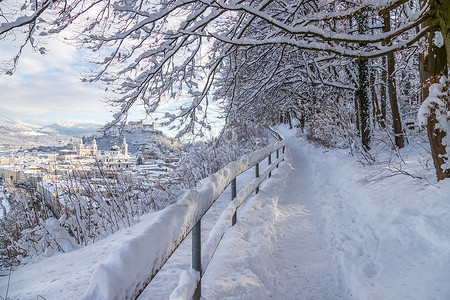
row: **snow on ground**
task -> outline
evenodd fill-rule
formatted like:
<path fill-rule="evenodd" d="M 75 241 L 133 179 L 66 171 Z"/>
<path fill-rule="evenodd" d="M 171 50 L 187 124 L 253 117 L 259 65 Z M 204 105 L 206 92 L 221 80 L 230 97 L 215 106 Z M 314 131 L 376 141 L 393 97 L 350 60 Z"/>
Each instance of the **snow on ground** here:
<path fill-rule="evenodd" d="M 297 283 L 309 282 L 308 286 L 304 285 L 300 298 L 285 290 L 296 291 L 295 284 L 286 284 L 284 289 L 273 295 L 277 299 L 336 299 L 343 298 L 366 299 L 450 299 L 450 196 L 450 179 L 436 184 L 430 184 L 432 173 L 423 175 L 426 179 L 419 179 L 386 170 L 386 165 L 381 164 L 363 168 L 356 158 L 349 156 L 346 151 L 336 150 L 330 151 L 312 146 L 301 139 L 288 139 L 288 149 L 292 152 L 293 166 L 303 169 L 297 173 L 294 167 L 293 175 L 297 177 L 297 186 L 287 184 L 294 189 L 285 193 L 288 197 L 280 197 L 279 208 L 281 212 L 284 205 L 293 205 L 296 201 L 305 207 L 293 206 L 305 214 L 304 223 L 308 227 L 308 219 L 312 222 L 310 230 L 298 229 L 306 236 L 310 235 L 306 240 L 298 237 L 299 243 L 305 243 L 306 258 L 301 258 L 304 264 L 297 267 L 306 269 L 299 272 L 300 277 Z M 401 154 L 404 160 L 408 160 L 408 173 L 413 174 L 425 171 L 416 166 L 423 159 L 421 155 L 414 156 L 413 144 Z M 333 263 L 337 271 L 314 268 L 315 258 L 319 258 L 322 251 L 324 262 Z M 289 247 L 283 247 L 291 256 L 282 270 L 288 275 L 296 274 L 286 270 L 295 257 Z M 348 293 L 339 294 L 339 289 L 331 288 L 334 282 L 336 287 L 348 287 Z M 309 257 L 311 244 L 316 244 L 317 253 Z M 328 246 L 320 244 L 323 233 Z M 326 253 L 331 253 L 333 261 L 327 259 Z M 295 222 L 296 214 L 286 223 Z M 276 255 L 275 262 L 283 255 Z M 295 201 L 291 195 L 299 195 Z M 282 229 L 281 235 L 286 234 L 286 230 Z M 319 234 L 313 235 L 315 228 Z M 296 253 L 300 256 L 305 255 L 301 252 Z M 391 169 L 394 164 L 391 158 Z"/>
<path fill-rule="evenodd" d="M 202 279 L 202 293 L 204 299 L 449 299 L 450 257 L 448 249 L 450 238 L 449 200 L 450 182 L 446 181 L 431 185 L 432 172 L 427 174 L 428 179 L 419 179 L 386 170 L 386 164 L 363 167 L 356 157 L 349 156 L 344 150 L 328 150 L 311 145 L 302 138 L 293 138 L 291 132 L 283 132 L 289 136 L 287 143 L 288 155 L 286 164 L 265 184 L 258 196 L 251 198 L 238 212 L 238 224 L 228 230 Z M 427 172 L 418 166 L 424 157 L 411 155 L 407 171 L 413 174 Z M 155 299 L 150 292 L 145 299 Z M 404 151 L 414 152 L 412 146 Z"/>
<path fill-rule="evenodd" d="M 311 157 L 314 164 L 319 168 L 320 177 L 316 176 L 316 184 L 327 188 L 318 189 L 317 199 L 321 204 L 329 240 L 336 260 L 342 271 L 345 280 L 356 299 L 450 299 L 450 179 L 431 186 L 426 180 L 417 179 L 404 175 L 398 175 L 379 180 L 382 170 L 375 168 L 362 169 L 353 159 L 338 151 L 332 151 L 319 156 Z M 313 148 L 308 153 L 317 153 Z"/>
<path fill-rule="evenodd" d="M 420 179 L 387 170 L 382 163 L 363 167 L 359 160 L 342 150 L 328 150 L 308 144 L 303 138 L 295 138 L 291 132 L 281 128 L 287 137 L 287 159 L 268 181 L 264 182 L 258 195 L 247 200 L 238 211 L 238 223 L 227 231 L 202 280 L 203 299 L 450 299 L 450 200 L 450 179 L 431 185 L 431 173 L 413 165 L 423 159 L 412 154 L 400 153 L 408 163 L 410 174 L 425 173 L 426 180 Z M 68 253 L 39 258 L 36 262 L 19 268 L 12 274 L 9 295 L 18 299 L 36 299 L 37 295 L 50 299 L 75 299 L 86 290 L 94 269 L 112 253 L 128 235 L 138 231 L 135 227 L 122 230 L 95 244 Z M 190 270 L 190 237 L 188 237 L 139 299 L 167 299 L 176 286 L 183 270 Z M 207 241 L 209 231 L 220 213 L 228 205 L 230 194 L 227 190 L 206 216 L 202 224 L 202 240 Z M 252 169 L 238 178 L 238 189 L 254 176 Z M 4 297 L 8 279 L 4 276 L 0 281 L 0 296 Z M 136 227 L 143 226 L 157 214 L 145 216 Z"/>
<path fill-rule="evenodd" d="M 322 207 L 317 195 L 322 186 L 315 184 L 315 165 L 311 163 L 309 157 L 302 150 L 305 145 L 304 140 L 290 139 L 288 143 L 289 155 L 292 171 L 288 179 L 287 186 L 291 187 L 280 193 L 280 201 L 278 206 L 279 214 L 276 225 L 278 234 L 277 249 L 273 261 L 278 272 L 278 280 L 273 295 L 273 299 L 350 299 L 349 295 L 338 269 L 332 259 L 331 250 L 327 243 L 327 238 L 324 230 L 323 221 L 321 217 Z"/>

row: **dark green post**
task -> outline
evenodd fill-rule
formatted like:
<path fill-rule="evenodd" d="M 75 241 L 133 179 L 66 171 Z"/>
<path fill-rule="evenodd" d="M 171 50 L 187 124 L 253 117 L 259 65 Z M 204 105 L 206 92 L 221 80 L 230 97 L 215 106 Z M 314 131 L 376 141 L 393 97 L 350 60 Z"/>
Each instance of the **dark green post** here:
<path fill-rule="evenodd" d="M 258 162 L 255 166 L 255 177 L 258 178 L 259 178 L 259 164 Z M 256 189 L 255 194 L 258 194 L 259 192 L 259 184 Z"/>
<path fill-rule="evenodd" d="M 276 158 L 278 161 L 279 155 L 279 149 L 277 149 L 276 154 Z M 280 167 L 279 166 L 278 162 L 276 168 Z"/>
<path fill-rule="evenodd" d="M 201 278 L 202 274 L 201 265 L 201 220 L 199 220 L 192 230 L 192 269 L 199 272 L 200 274 L 200 279 L 197 285 L 197 287 L 192 299 L 195 300 L 199 300 L 201 296 Z"/>
<path fill-rule="evenodd" d="M 269 153 L 268 160 L 268 164 L 269 168 L 272 162 L 271 157 L 271 153 Z M 269 172 L 268 178 L 271 178 L 271 172 Z"/>
<path fill-rule="evenodd" d="M 234 178 L 231 183 L 231 200 L 233 201 L 236 197 L 236 178 Z M 237 208 L 232 218 L 232 224 L 230 225 L 234 226 L 236 224 L 237 218 Z"/>

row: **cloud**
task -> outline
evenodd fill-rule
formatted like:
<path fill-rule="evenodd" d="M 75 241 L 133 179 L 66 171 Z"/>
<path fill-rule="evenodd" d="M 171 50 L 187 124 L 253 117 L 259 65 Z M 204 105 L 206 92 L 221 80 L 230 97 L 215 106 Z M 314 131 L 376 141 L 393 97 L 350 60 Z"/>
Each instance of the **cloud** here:
<path fill-rule="evenodd" d="M 111 120 L 113 113 L 109 112 L 113 109 L 103 101 L 108 96 L 114 96 L 104 91 L 104 87 L 99 84 L 86 84 L 80 80 L 92 65 L 87 62 L 83 50 L 78 50 L 73 46 L 61 41 L 62 37 L 47 36 L 45 41 L 40 42 L 39 47 L 43 46 L 48 50 L 44 56 L 29 47 L 25 48 L 16 71 L 12 76 L 0 75 L 0 115 L 40 125 L 47 125 L 57 121 L 76 121 L 83 120 L 93 122 L 105 123 Z M 154 121 L 162 122 L 165 112 L 176 113 L 179 106 L 185 106 L 190 105 L 190 95 L 182 89 L 176 100 L 165 98 L 156 112 L 150 116 L 146 116 L 142 103 L 136 103 L 129 113 L 129 120 L 144 119 L 149 122 Z M 7 43 L 0 48 L 0 58 L 11 58 L 17 50 L 13 44 Z M 216 114 L 212 114 L 213 120 Z"/>
<path fill-rule="evenodd" d="M 16 118 L 21 120 L 39 117 L 43 119 L 54 120 L 61 120 L 77 118 L 94 120 L 97 114 L 99 121 L 103 122 L 110 118 L 110 114 L 106 113 L 109 109 L 103 101 L 106 95 L 99 85 L 81 83 L 80 77 L 84 71 L 84 65 L 80 63 L 81 55 L 76 48 L 53 38 L 49 38 L 45 45 L 49 50 L 45 56 L 26 48 L 20 60 L 16 71 L 12 76 L 0 75 L 0 112 L 6 112 Z M 10 57 L 13 52 L 12 46 L 0 49 L 0 57 Z"/>

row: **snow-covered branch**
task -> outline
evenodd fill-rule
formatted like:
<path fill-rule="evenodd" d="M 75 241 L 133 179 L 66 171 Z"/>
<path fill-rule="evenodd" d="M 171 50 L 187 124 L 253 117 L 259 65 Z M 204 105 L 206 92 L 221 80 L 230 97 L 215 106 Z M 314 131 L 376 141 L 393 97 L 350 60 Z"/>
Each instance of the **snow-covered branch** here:
<path fill-rule="evenodd" d="M 365 58 L 376 58 L 392 52 L 400 50 L 410 46 L 415 43 L 434 27 L 428 26 L 423 28 L 413 37 L 393 45 L 382 47 L 381 45 L 377 45 L 376 49 L 370 49 L 366 50 L 366 48 L 354 50 L 342 45 L 318 41 L 299 40 L 281 37 L 276 37 L 263 40 L 259 40 L 250 38 L 232 39 L 223 36 L 212 34 L 213 37 L 223 42 L 223 43 L 232 44 L 238 46 L 256 46 L 279 45 L 289 45 L 304 50 L 322 51 L 336 54 L 344 57 Z"/>

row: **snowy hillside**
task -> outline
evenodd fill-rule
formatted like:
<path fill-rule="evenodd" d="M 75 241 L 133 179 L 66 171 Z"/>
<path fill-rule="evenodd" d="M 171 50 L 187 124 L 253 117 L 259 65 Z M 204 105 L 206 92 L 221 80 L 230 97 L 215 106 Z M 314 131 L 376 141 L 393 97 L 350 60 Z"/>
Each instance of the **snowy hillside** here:
<path fill-rule="evenodd" d="M 98 147 L 99 150 L 106 151 L 116 144 L 120 146 L 123 142 L 124 136 L 128 144 L 128 152 L 134 155 L 137 154 L 140 150 L 144 150 L 147 145 L 151 144 L 158 148 L 160 153 L 164 153 L 168 151 L 177 151 L 181 148 L 181 144 L 179 140 L 167 136 L 160 131 L 155 131 L 141 130 L 137 128 L 132 130 L 124 130 L 121 132 L 109 132 L 105 133 L 101 132 L 97 132 L 95 136 Z M 90 136 L 85 139 L 85 143 L 89 144 L 92 143 L 93 136 Z"/>
<path fill-rule="evenodd" d="M 91 135 L 99 129 L 102 125 L 97 123 L 89 122 L 56 122 L 52 124 L 42 127 L 42 130 L 63 134 L 75 137 L 78 137 Z"/>
<path fill-rule="evenodd" d="M 18 130 L 28 131 L 37 130 L 41 127 L 40 126 L 23 122 L 21 121 L 13 120 L 4 116 L 0 116 L 0 124 L 1 128 L 7 129 Z"/>
<path fill-rule="evenodd" d="M 50 132 L 41 129 L 41 126 L 34 125 L 19 121 L 13 120 L 3 116 L 0 116 L 0 149 L 12 149 L 22 147 L 28 147 L 52 144 L 57 144 L 61 141 L 69 141 L 71 137 L 64 134 L 54 132 Z"/>
<path fill-rule="evenodd" d="M 436 184 L 433 171 L 423 168 L 427 150 L 417 144 L 409 145 L 398 153 L 402 157 L 392 157 L 392 153 L 375 149 L 381 162 L 363 166 L 363 158 L 351 156 L 344 150 L 331 150 L 312 145 L 303 138 L 296 138 L 291 131 L 283 130 L 287 137 L 287 159 L 268 181 L 264 182 L 258 195 L 249 199 L 238 211 L 238 222 L 225 235 L 202 280 L 204 299 L 409 299 L 449 299 L 450 295 L 450 223 L 449 210 L 450 180 L 444 180 Z M 47 299 L 78 298 L 93 284 L 106 290 L 96 295 L 106 295 L 123 282 L 120 278 L 125 278 L 142 269 L 133 270 L 122 264 L 124 273 L 112 278 L 114 282 L 104 282 L 93 276 L 94 271 L 103 273 L 110 264 L 120 265 L 130 257 L 140 257 L 137 247 L 121 247 L 127 251 L 117 251 L 124 241 L 140 236 L 148 224 L 163 221 L 164 210 L 143 216 L 141 222 L 135 226 L 121 230 L 95 244 L 66 253 L 47 253 L 14 271 L 10 277 L 9 296 L 21 299 L 35 299 L 38 295 Z M 182 283 L 186 283 L 186 271 L 190 266 L 190 238 L 188 238 L 160 272 L 139 299 L 168 299 L 183 274 Z M 230 195 L 228 189 L 202 221 L 202 237 L 206 242 L 210 230 L 223 209 L 228 205 Z M 251 169 L 238 177 L 238 189 L 255 175 Z M 0 296 L 4 297 L 9 277 L 0 277 Z M 183 288 L 172 294 L 172 299 L 183 299 Z M 157 247 L 159 239 L 152 239 L 151 243 Z M 173 232 L 169 226 L 167 232 Z"/>

